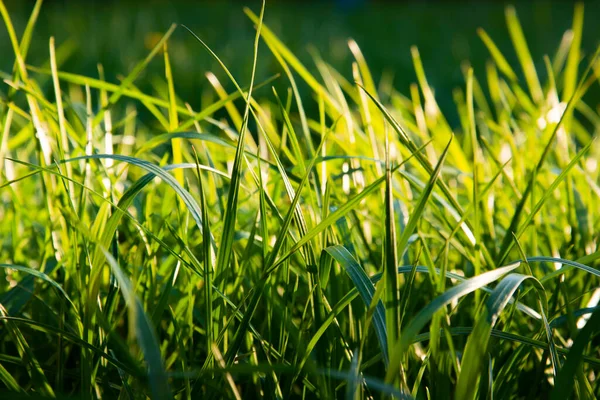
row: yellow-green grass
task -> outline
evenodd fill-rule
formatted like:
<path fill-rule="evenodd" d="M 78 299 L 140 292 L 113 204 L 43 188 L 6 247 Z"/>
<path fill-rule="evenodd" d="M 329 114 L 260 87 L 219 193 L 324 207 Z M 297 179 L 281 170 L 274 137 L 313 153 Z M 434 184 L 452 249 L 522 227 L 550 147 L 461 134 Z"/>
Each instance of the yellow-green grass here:
<path fill-rule="evenodd" d="M 234 76 L 198 31 L 173 25 L 136 66 L 118 82 L 106 82 L 101 67 L 98 76 L 73 75 L 60 56 L 61 45 L 50 38 L 47 64 L 28 65 L 28 52 L 43 1 L 37 2 L 24 33 L 17 34 L 2 0 L 0 9 L 14 56 L 14 69 L 5 72 L 0 107 L 0 395 L 7 396 L 98 398 L 423 398 L 593 398 L 599 395 L 596 380 L 600 370 L 598 297 L 600 147 L 594 140 L 600 125 L 599 104 L 587 104 L 588 95 L 598 91 L 599 59 L 582 51 L 583 5 L 575 6 L 573 26 L 554 55 L 533 61 L 514 7 L 506 8 L 507 31 L 520 64 L 511 65 L 484 29 L 478 32 L 490 55 L 485 72 L 464 65 L 464 85 L 453 92 L 460 123 L 453 127 L 440 110 L 417 47 L 411 53 L 417 80 L 405 94 L 374 78 L 356 41 L 347 42 L 354 59 L 351 81 L 327 64 L 327 57 L 314 54 L 315 75 L 263 22 L 264 11 L 244 10 L 255 30 L 251 76 Z M 214 59 L 228 83 L 208 75 L 217 100 L 196 110 L 176 94 L 179 85 L 168 40 L 175 31 L 197 38 L 196 56 Z M 139 91 L 147 66 L 162 63 L 165 73 L 152 93 Z M 257 65 L 276 62 L 278 74 L 265 81 L 256 78 Z"/>

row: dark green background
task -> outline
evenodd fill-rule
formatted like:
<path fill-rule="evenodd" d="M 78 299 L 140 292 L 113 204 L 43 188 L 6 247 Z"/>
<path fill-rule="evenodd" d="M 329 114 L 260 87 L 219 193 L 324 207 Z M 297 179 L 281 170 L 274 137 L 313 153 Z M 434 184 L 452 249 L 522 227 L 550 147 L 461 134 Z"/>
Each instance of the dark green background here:
<path fill-rule="evenodd" d="M 464 85 L 460 64 L 470 59 L 478 76 L 483 78 L 485 62 L 490 57 L 475 31 L 482 26 L 496 42 L 516 71 L 521 72 L 505 24 L 503 2 L 366 2 L 363 6 L 343 7 L 337 2 L 295 2 L 267 1 L 266 22 L 309 68 L 316 73 L 307 48 L 314 46 L 324 59 L 346 76 L 350 78 L 352 57 L 346 44 L 347 38 L 355 38 L 362 50 L 377 80 L 384 70 L 394 74 L 394 86 L 407 95 L 409 83 L 416 81 L 409 46 L 418 45 L 427 75 L 443 108 L 453 122 L 452 88 Z M 127 1 L 101 2 L 47 1 L 42 10 L 28 62 L 37 65 L 48 58 L 48 38 L 54 34 L 58 45 L 72 39 L 78 48 L 62 68 L 67 71 L 97 76 L 97 63 L 103 64 L 109 81 L 116 81 L 118 74 L 125 74 L 148 52 L 147 39 L 154 32 L 165 32 L 173 22 L 187 25 L 212 47 L 244 85 L 249 81 L 252 58 L 253 26 L 243 12 L 243 4 L 259 12 L 260 1 L 245 2 L 213 1 Z M 541 79 L 545 76 L 543 54 L 553 55 L 564 33 L 572 24 L 573 2 L 517 2 L 516 9 Z M 207 86 L 204 72 L 211 70 L 228 83 L 216 63 L 184 29 L 178 28 L 169 42 L 177 94 L 196 107 L 200 107 L 201 91 Z M 596 21 L 600 20 L 600 3 L 588 2 L 585 9 L 585 25 L 582 45 L 586 54 L 592 53 L 598 42 Z M 20 35 L 24 28 L 33 1 L 8 1 L 7 5 Z M 263 45 L 258 67 L 258 79 L 262 79 L 281 71 L 275 61 Z M 0 69 L 9 73 L 13 60 L 6 32 L 3 27 L 0 31 Z M 157 56 L 145 73 L 145 78 L 164 73 L 162 58 Z M 152 91 L 151 80 L 141 77 L 142 89 Z"/>

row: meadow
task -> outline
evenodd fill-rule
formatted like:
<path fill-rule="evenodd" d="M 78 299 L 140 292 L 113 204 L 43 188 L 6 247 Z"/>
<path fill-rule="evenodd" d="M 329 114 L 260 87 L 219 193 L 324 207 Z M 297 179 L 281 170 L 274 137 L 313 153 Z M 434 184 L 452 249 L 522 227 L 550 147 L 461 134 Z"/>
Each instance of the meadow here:
<path fill-rule="evenodd" d="M 308 60 L 270 29 L 270 4 L 241 9 L 235 27 L 253 34 L 222 59 L 223 42 L 206 40 L 201 27 L 174 24 L 162 33 L 144 34 L 146 51 L 115 79 L 99 61 L 91 73 L 74 73 L 76 61 L 94 54 L 94 36 L 90 34 L 86 56 L 68 40 L 50 39 L 41 46 L 35 31 L 45 15 L 42 0 L 27 5 L 29 18 L 14 24 L 12 4 L 0 2 L 4 28 L 0 96 L 0 391 L 1 398 L 120 399 L 271 398 L 526 399 L 599 398 L 600 350 L 600 208 L 600 146 L 595 139 L 600 129 L 600 63 L 595 36 L 584 29 L 584 5 L 579 3 L 562 16 L 568 28 L 539 60 L 526 40 L 532 21 L 519 17 L 519 7 L 507 6 L 502 12 L 504 38 L 484 25 L 471 33 L 487 52 L 457 66 L 460 80 L 415 45 L 407 50 L 413 75 L 398 78 L 370 69 L 371 43 L 346 39 L 331 53 L 313 46 Z M 193 51 L 173 38 L 183 35 L 192 41 Z"/>

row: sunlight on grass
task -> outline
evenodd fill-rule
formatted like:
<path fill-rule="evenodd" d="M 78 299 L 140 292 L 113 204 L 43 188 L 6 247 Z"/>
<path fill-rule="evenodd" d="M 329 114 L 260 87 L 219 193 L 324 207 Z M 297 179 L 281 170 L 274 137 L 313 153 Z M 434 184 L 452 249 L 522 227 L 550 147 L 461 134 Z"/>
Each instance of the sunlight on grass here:
<path fill-rule="evenodd" d="M 464 85 L 453 92 L 459 122 L 453 127 L 439 106 L 417 47 L 411 49 L 416 82 L 406 94 L 377 83 L 356 40 L 347 40 L 352 80 L 314 50 L 315 75 L 264 22 L 265 4 L 258 15 L 246 8 L 248 30 L 255 26 L 254 57 L 250 76 L 234 76 L 198 31 L 173 25 L 162 36 L 152 32 L 148 54 L 117 82 L 108 82 L 100 65 L 96 77 L 70 73 L 59 43 L 50 37 L 47 63 L 28 65 L 28 53 L 43 1 L 38 0 L 23 34 L 18 33 L 2 0 L 0 10 L 14 56 L 13 70 L 0 71 L 4 81 L 0 93 L 0 396 L 138 399 L 249 398 L 449 398 L 541 398 L 598 398 L 600 366 L 598 289 L 600 249 L 600 146 L 595 139 L 600 128 L 600 106 L 587 101 L 599 88 L 600 60 L 582 49 L 584 8 L 576 4 L 572 26 L 555 55 L 533 60 L 515 7 L 506 7 L 507 31 L 519 63 L 512 66 L 483 26 L 476 32 L 489 52 L 488 66 L 482 72 L 463 64 Z M 214 93 L 196 110 L 176 92 L 183 83 L 174 71 L 176 49 L 168 46 L 174 33 L 198 39 L 193 54 L 213 59 L 223 70 L 203 71 Z M 277 74 L 266 80 L 255 76 L 261 62 L 277 65 Z M 160 65 L 165 76 L 146 76 L 147 66 Z M 143 92 L 137 85 L 150 80 L 154 90 Z"/>

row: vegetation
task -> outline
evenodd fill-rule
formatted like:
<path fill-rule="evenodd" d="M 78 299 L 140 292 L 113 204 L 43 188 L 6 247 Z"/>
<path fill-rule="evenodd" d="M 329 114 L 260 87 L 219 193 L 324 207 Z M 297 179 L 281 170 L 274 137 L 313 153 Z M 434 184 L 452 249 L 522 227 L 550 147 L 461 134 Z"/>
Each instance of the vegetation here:
<path fill-rule="evenodd" d="M 463 66 L 465 85 L 452 93 L 461 123 L 453 128 L 441 112 L 416 47 L 411 52 L 417 79 L 408 93 L 398 93 L 386 79 L 376 84 L 356 41 L 347 42 L 354 59 L 350 81 L 315 54 L 315 75 L 263 23 L 263 12 L 244 11 L 256 29 L 252 76 L 235 77 L 195 32 L 199 52 L 215 59 L 231 82 L 207 75 L 219 99 L 196 110 L 177 94 L 168 44 L 175 25 L 158 40 L 148 55 L 117 83 L 108 83 L 99 67 L 99 79 L 66 72 L 60 47 L 50 38 L 48 61 L 35 66 L 26 63 L 42 0 L 37 1 L 24 32 L 18 36 L 2 0 L 0 9 L 14 53 L 14 68 L 5 73 L 0 106 L 0 388 L 4 396 L 137 399 L 246 398 L 449 398 L 593 398 L 600 395 L 596 379 L 600 372 L 599 245 L 600 147 L 593 141 L 600 127 L 600 106 L 587 100 L 598 89 L 599 59 L 582 51 L 583 4 L 575 7 L 572 29 L 564 35 L 556 53 L 535 65 L 514 8 L 506 8 L 506 23 L 520 65 L 511 65 L 482 28 L 477 32 L 491 53 L 481 81 L 468 65 Z M 259 49 L 268 46 L 281 73 L 266 80 L 254 79 Z M 140 91 L 138 79 L 149 64 L 162 64 L 165 74 L 152 93 Z"/>

